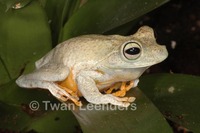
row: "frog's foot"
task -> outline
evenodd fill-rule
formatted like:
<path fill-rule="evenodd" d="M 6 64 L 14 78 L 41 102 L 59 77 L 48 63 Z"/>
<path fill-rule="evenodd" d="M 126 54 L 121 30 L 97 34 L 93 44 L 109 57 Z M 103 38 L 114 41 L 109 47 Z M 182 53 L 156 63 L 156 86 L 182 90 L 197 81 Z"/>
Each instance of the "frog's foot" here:
<path fill-rule="evenodd" d="M 119 87 L 120 89 L 121 83 L 116 83 L 113 85 L 108 89 L 104 91 L 106 94 L 110 94 L 114 91 L 112 90 L 117 90 Z"/>
<path fill-rule="evenodd" d="M 64 90 L 72 96 L 77 98 L 75 99 L 78 99 L 78 95 L 73 91 L 72 90 L 67 88 L 67 87 L 62 86 L 58 84 L 58 86 Z"/>
<path fill-rule="evenodd" d="M 127 91 L 128 91 L 134 86 L 134 82 L 133 81 L 129 81 L 131 82 L 127 85 L 127 82 L 122 82 L 120 89 L 120 90 L 114 93 L 111 93 L 115 96 L 117 96 L 121 97 L 125 96 Z"/>
<path fill-rule="evenodd" d="M 139 79 L 136 79 L 136 80 L 128 82 L 123 82 L 120 84 L 118 83 L 117 83 L 112 86 L 111 85 L 111 89 L 110 87 L 109 89 L 105 91 L 105 93 L 110 94 L 111 94 L 111 92 L 114 96 L 118 96 L 121 97 L 125 96 L 127 91 L 129 91 L 132 87 L 136 87 L 139 82 Z M 116 92 L 112 93 L 112 91 L 115 90 L 116 90 L 120 87 L 120 90 Z M 121 87 L 119 86 L 121 85 Z M 128 83 L 128 86 L 127 84 Z"/>
<path fill-rule="evenodd" d="M 120 98 L 122 97 L 117 97 L 111 94 L 107 94 L 101 97 L 103 99 L 101 100 L 103 104 L 105 102 L 106 104 L 108 100 L 109 102 L 109 103 L 120 106 L 124 107 L 128 107 L 129 106 L 131 102 L 135 101 L 135 97 L 124 97 Z"/>
<path fill-rule="evenodd" d="M 77 106 L 82 106 L 82 105 L 81 101 L 78 101 L 79 99 L 78 95 L 71 90 L 63 86 L 59 85 L 57 85 L 72 96 L 68 97 L 66 95 L 62 95 L 61 99 L 59 99 L 65 102 L 68 100 L 70 100 L 74 102 Z"/>
<path fill-rule="evenodd" d="M 118 101 L 127 102 L 131 102 L 135 101 L 136 98 L 134 97 L 121 97 L 123 98 L 119 97 L 115 97 Z"/>
<path fill-rule="evenodd" d="M 78 99 L 73 98 L 69 99 L 74 102 L 76 105 L 80 107 L 81 105 L 82 107 L 82 102 L 77 100 Z"/>
<path fill-rule="evenodd" d="M 72 68 L 69 73 L 68 77 L 64 80 L 62 81 L 56 82 L 57 86 L 68 93 L 71 97 L 67 98 L 72 101 L 78 106 L 82 106 L 82 104 L 79 100 L 78 102 L 79 98 L 79 95 L 77 85 L 73 77 L 73 73 L 72 72 L 73 68 Z"/>
<path fill-rule="evenodd" d="M 136 87 L 139 81 L 139 79 L 135 79 L 137 80 L 131 81 L 129 83 L 127 82 L 122 82 L 121 86 L 119 91 L 112 93 L 114 96 L 122 97 L 125 96 L 127 91 L 129 91 L 132 87 Z M 126 84 L 128 83 L 128 85 Z"/>
<path fill-rule="evenodd" d="M 57 97 L 60 101 L 65 102 L 69 100 L 70 100 L 75 103 L 75 105 L 79 106 L 83 106 L 82 105 L 81 101 L 77 101 L 79 100 L 75 97 L 68 97 L 65 95 L 58 93 L 56 93 L 58 94 L 53 96 Z"/>

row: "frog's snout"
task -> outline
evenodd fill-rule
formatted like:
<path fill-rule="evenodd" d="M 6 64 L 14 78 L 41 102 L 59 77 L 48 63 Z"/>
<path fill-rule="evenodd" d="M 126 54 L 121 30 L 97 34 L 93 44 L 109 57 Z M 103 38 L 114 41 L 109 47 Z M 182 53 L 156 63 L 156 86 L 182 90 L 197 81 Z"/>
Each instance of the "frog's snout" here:
<path fill-rule="evenodd" d="M 165 60 L 168 56 L 168 52 L 166 46 L 164 45 L 160 45 L 159 48 L 158 53 L 158 57 L 160 61 L 161 61 Z"/>

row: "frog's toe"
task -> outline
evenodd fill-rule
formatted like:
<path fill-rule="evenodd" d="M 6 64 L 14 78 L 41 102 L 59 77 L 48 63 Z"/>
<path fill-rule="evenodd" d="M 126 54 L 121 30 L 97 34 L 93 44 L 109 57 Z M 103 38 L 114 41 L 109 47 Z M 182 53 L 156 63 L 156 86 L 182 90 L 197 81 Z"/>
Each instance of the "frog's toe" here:
<path fill-rule="evenodd" d="M 115 97 L 118 101 L 129 102 L 134 102 L 136 98 L 134 97 L 121 97 L 123 98 L 119 97 Z"/>
<path fill-rule="evenodd" d="M 77 106 L 81 107 L 82 106 L 82 102 L 75 99 L 71 99 L 71 101 L 73 101 Z"/>
<path fill-rule="evenodd" d="M 70 100 L 76 105 L 80 107 L 81 105 L 82 107 L 82 102 L 77 100 L 78 99 L 73 98 L 69 98 L 63 95 L 62 96 L 58 98 L 59 97 L 57 97 L 60 101 L 64 102 L 68 102 L 66 101 Z"/>
<path fill-rule="evenodd" d="M 103 91 L 107 94 L 111 94 L 114 89 L 112 86 L 111 88 L 108 88 L 110 89 Z"/>
<path fill-rule="evenodd" d="M 62 95 L 61 99 L 63 102 L 67 102 L 65 101 L 70 100 L 75 103 L 75 105 L 79 106 L 83 106 L 82 105 L 81 101 L 77 101 L 79 100 L 79 97 L 76 95 L 70 95 L 65 91 L 62 90 L 63 93 L 60 95 Z"/>
<path fill-rule="evenodd" d="M 107 100 L 107 103 L 111 103 L 111 104 L 120 106 L 124 107 L 128 107 L 130 104 L 131 101 L 132 103 L 135 99 L 135 97 L 124 97 L 122 98 L 114 96 L 110 94 L 107 94 L 102 97 L 106 102 Z"/>
<path fill-rule="evenodd" d="M 126 90 L 121 90 L 119 91 L 118 91 L 114 93 L 112 93 L 113 95 L 119 97 L 117 96 L 122 97 L 126 95 Z"/>
<path fill-rule="evenodd" d="M 56 97 L 61 101 L 64 102 L 68 101 L 69 98 L 62 95 L 58 96 L 60 97 Z"/>
<path fill-rule="evenodd" d="M 61 91 L 60 89 L 58 93 L 64 96 L 69 98 L 70 99 L 74 99 L 79 100 L 79 97 L 76 95 L 71 95 L 67 92 L 66 91 L 61 89 Z"/>
<path fill-rule="evenodd" d="M 122 83 L 116 83 L 113 85 L 108 89 L 104 91 L 106 94 L 110 94 L 114 91 L 112 90 L 116 90 L 120 88 L 121 84 Z"/>
<path fill-rule="evenodd" d="M 136 98 L 134 97 L 128 97 L 127 101 L 130 102 L 134 102 Z"/>
<path fill-rule="evenodd" d="M 60 101 L 64 102 L 68 102 L 66 101 L 71 100 L 73 103 L 74 101 L 74 104 L 78 106 L 82 106 L 82 102 L 77 100 L 79 100 L 79 98 L 75 97 L 71 96 L 73 97 L 70 97 L 70 98 L 64 95 L 57 95 L 57 97 Z"/>
<path fill-rule="evenodd" d="M 127 107 L 131 104 L 128 102 L 123 102 L 121 106 L 123 107 Z"/>
<path fill-rule="evenodd" d="M 126 92 L 130 90 L 135 84 L 135 82 L 134 81 L 130 81 L 128 85 L 126 84 L 129 82 L 122 82 L 121 86 L 119 91 L 112 93 L 114 96 L 120 97 L 124 97 L 126 94 Z"/>

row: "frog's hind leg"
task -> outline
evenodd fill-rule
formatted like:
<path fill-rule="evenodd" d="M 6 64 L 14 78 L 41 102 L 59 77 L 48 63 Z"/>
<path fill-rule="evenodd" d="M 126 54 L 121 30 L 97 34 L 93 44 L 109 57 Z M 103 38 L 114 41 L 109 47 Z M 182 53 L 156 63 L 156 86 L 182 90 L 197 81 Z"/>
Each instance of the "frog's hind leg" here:
<path fill-rule="evenodd" d="M 27 80 L 34 80 L 32 81 L 36 80 L 53 82 L 62 81 L 67 77 L 69 73 L 69 69 L 65 66 L 60 64 L 58 65 L 51 64 L 47 64 L 41 67 L 42 68 L 37 69 L 31 73 L 24 75 L 20 76 L 16 81 L 18 85 L 21 85 L 28 86 L 28 82 L 27 84 L 26 81 Z M 24 80 L 24 82 L 21 81 Z M 26 87 L 28 88 L 30 87 Z"/>
<path fill-rule="evenodd" d="M 62 65 L 54 65 L 48 64 L 38 69 L 37 69 L 32 73 L 25 75 L 20 76 L 16 81 L 16 82 L 20 87 L 29 88 L 37 88 L 48 89 L 52 94 L 54 96 L 60 100 L 65 102 L 66 101 L 69 99 L 76 103 L 77 105 L 81 105 L 78 100 L 80 99 L 76 96 L 71 95 L 64 89 L 60 87 L 59 86 L 56 82 L 65 80 L 69 73 L 69 69 L 66 66 Z"/>
<path fill-rule="evenodd" d="M 48 89 L 51 93 L 53 95 L 57 98 L 63 101 L 67 101 L 68 98 L 71 98 L 71 95 L 64 90 L 58 87 L 54 82 L 46 81 L 31 79 L 26 77 L 26 75 L 23 75 L 19 77 L 16 82 L 20 87 L 27 88 L 35 88 Z"/>

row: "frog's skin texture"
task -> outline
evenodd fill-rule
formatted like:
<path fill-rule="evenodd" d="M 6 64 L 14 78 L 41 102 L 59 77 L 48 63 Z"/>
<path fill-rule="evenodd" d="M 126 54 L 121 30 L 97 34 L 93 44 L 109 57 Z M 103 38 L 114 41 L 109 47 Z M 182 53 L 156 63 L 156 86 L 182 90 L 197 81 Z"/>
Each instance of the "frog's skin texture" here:
<path fill-rule="evenodd" d="M 108 104 L 108 103 L 124 107 L 128 107 L 135 99 L 134 97 L 123 97 L 130 88 L 137 86 L 138 79 L 147 68 L 164 60 L 168 55 L 168 53 L 165 46 L 161 46 L 157 44 L 154 35 L 152 28 L 143 25 L 135 34 L 128 36 L 111 35 L 107 36 L 99 35 L 86 35 L 70 39 L 60 44 L 35 63 L 36 67 L 35 71 L 29 74 L 20 76 L 15 82 L 21 87 L 30 88 L 37 88 L 48 89 L 55 97 L 64 102 L 69 99 L 73 101 L 76 105 L 81 106 L 81 102 L 78 97 L 82 96 L 89 102 L 95 104 Z M 115 88 L 117 92 L 111 93 Z"/>

